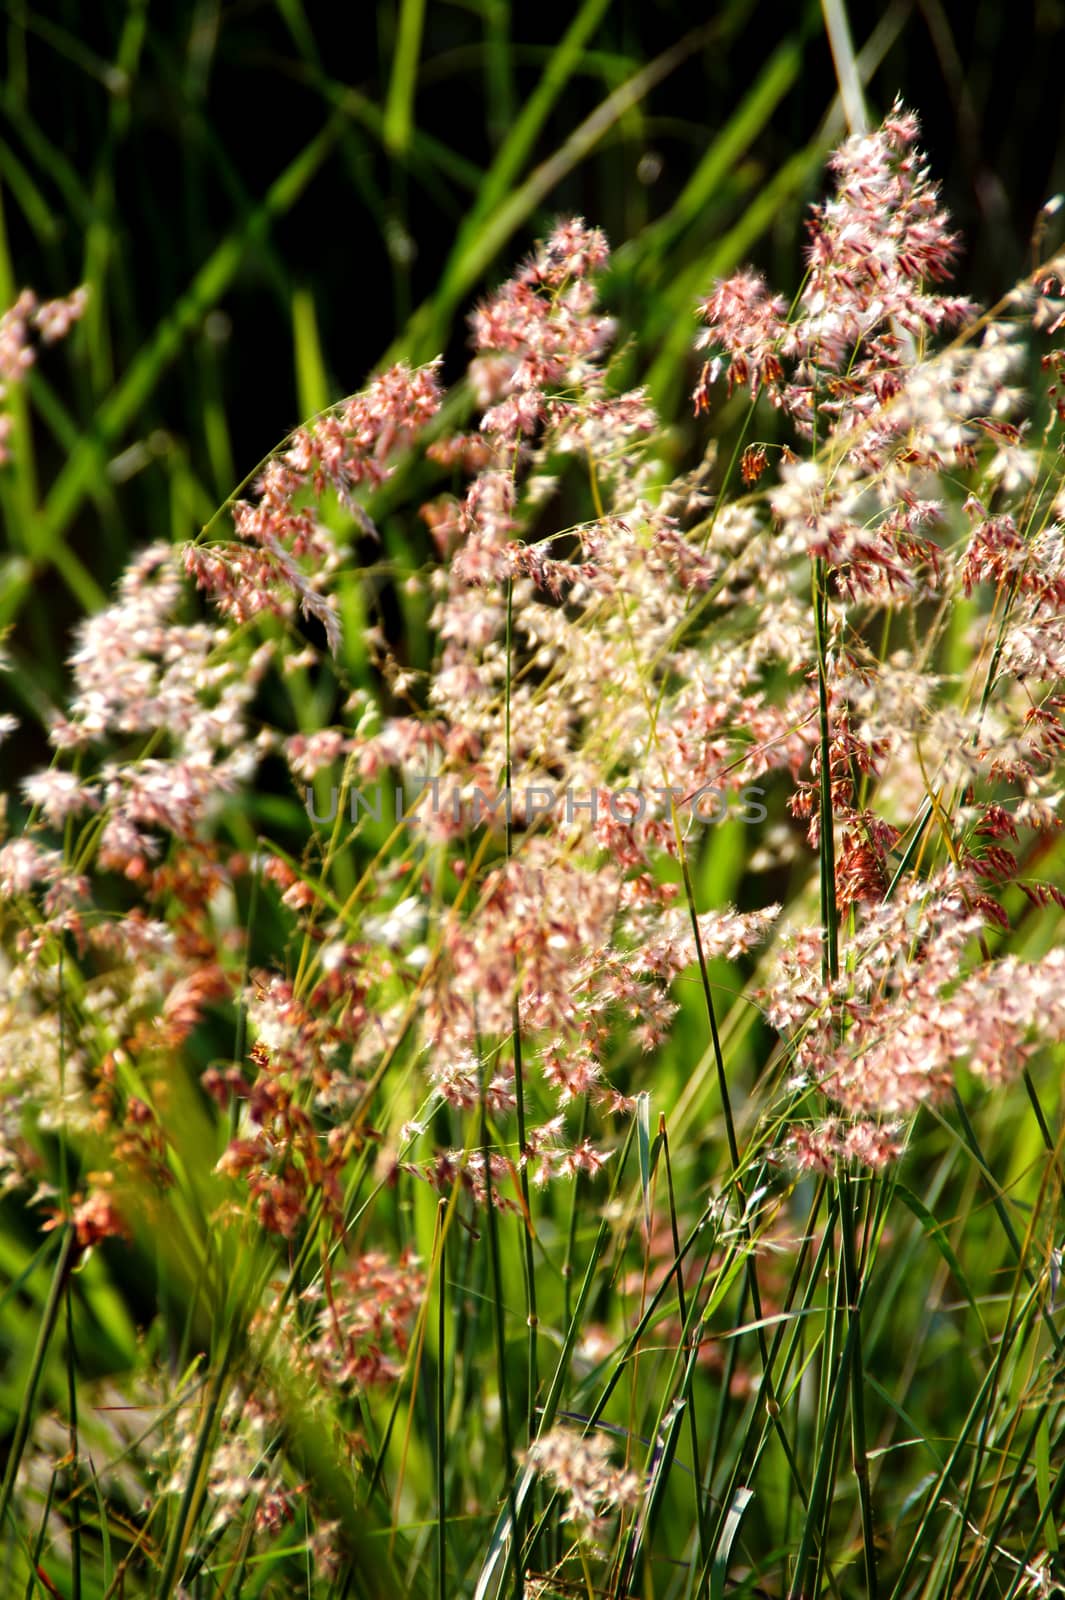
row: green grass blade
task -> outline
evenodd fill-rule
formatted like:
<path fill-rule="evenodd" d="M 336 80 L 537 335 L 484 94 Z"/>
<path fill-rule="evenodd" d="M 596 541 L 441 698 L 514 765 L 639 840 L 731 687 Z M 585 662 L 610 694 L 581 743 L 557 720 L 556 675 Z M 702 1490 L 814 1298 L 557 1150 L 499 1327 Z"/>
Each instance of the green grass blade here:
<path fill-rule="evenodd" d="M 401 0 L 395 50 L 384 115 L 383 133 L 386 144 L 393 152 L 402 153 L 408 148 L 413 121 L 413 110 L 425 14 L 426 0 Z"/>
<path fill-rule="evenodd" d="M 313 291 L 305 288 L 294 291 L 292 298 L 292 315 L 297 397 L 300 415 L 308 417 L 324 411 L 332 400 L 321 347 Z"/>
<path fill-rule="evenodd" d="M 957 1256 L 943 1227 L 920 1198 L 904 1184 L 896 1183 L 894 1192 L 919 1223 L 923 1233 L 934 1245 L 962 1290 L 978 1320 L 985 1343 L 989 1341 L 989 1333 L 976 1300 L 972 1285 Z"/>
<path fill-rule="evenodd" d="M 714 1552 L 710 1576 L 710 1600 L 724 1600 L 728 1569 L 733 1547 L 738 1536 L 741 1523 L 745 1512 L 754 1497 L 753 1491 L 745 1486 L 735 1489 L 725 1520 L 723 1529 Z"/>

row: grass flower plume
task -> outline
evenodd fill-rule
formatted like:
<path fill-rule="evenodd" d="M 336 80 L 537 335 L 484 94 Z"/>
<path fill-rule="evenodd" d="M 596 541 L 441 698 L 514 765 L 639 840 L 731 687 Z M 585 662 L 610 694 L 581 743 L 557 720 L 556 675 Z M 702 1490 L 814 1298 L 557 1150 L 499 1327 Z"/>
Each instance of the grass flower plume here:
<path fill-rule="evenodd" d="M 14 1318 L 38 1329 L 9 1373 L 4 1531 L 11 1594 L 278 1597 L 553 1595 L 1004 1596 L 1059 1593 L 1065 1414 L 1061 1392 L 1061 1067 L 1065 1030 L 1061 805 L 1065 775 L 1065 525 L 1060 392 L 1065 260 L 1050 258 L 987 310 L 949 289 L 964 252 L 919 149 L 917 117 L 900 105 L 836 150 L 789 293 L 748 267 L 707 286 L 692 325 L 692 416 L 672 428 L 631 373 L 601 229 L 566 217 L 469 317 L 469 365 L 448 384 L 443 360 L 392 366 L 288 435 L 183 546 L 156 535 L 72 636 L 66 697 L 42 708 L 38 764 L 10 786 L 0 847 L 0 1186 L 19 1247 L 5 1263 Z M 47 304 L 24 291 L 0 324 L 0 406 L 86 309 L 79 291 Z"/>

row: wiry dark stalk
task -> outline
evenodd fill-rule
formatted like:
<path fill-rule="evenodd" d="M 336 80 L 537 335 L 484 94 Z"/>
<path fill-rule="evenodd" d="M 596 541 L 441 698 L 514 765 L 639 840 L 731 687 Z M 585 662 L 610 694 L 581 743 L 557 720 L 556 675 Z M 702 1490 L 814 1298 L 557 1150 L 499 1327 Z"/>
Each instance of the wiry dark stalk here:
<path fill-rule="evenodd" d="M 3 1527 L 11 1501 L 18 1470 L 33 1421 L 33 1406 L 53 1333 L 77 1251 L 77 1237 L 74 1227 L 68 1224 L 65 1229 L 48 1296 L 39 1326 L 37 1339 L 9 1450 L 5 1473 L 0 1493 L 0 1528 Z"/>
<path fill-rule="evenodd" d="M 852 1460 L 858 1489 L 863 1541 L 863 1551 L 867 1592 L 871 1600 L 876 1600 L 879 1591 L 875 1547 L 874 1523 L 867 1452 L 864 1399 L 864 1364 L 859 1308 L 861 1292 L 861 1279 L 855 1252 L 855 1228 L 858 1218 L 850 1175 L 844 1168 L 839 1177 L 840 1210 L 843 1268 L 843 1282 L 846 1292 L 848 1315 L 853 1323 L 851 1408 Z"/>
<path fill-rule="evenodd" d="M 736 1371 L 740 1350 L 740 1340 L 729 1340 L 722 1371 L 720 1393 L 703 1490 L 705 1499 L 709 1501 L 714 1471 L 720 1456 L 730 1410 L 732 1382 Z M 741 1326 L 745 1320 L 749 1286 L 746 1276 L 743 1281 L 735 1315 L 735 1326 Z M 724 1499 L 726 1504 L 731 1500 L 731 1494 L 726 1492 Z M 737 1469 L 742 1451 L 737 1454 L 736 1463 Z"/>
<path fill-rule="evenodd" d="M 1045 1399 L 1034 1412 L 1027 1437 L 1018 1455 L 1008 1486 L 1002 1496 L 1001 1508 L 989 1531 L 983 1536 L 984 1547 L 977 1569 L 970 1575 L 964 1575 L 965 1592 L 974 1596 L 979 1594 L 996 1549 L 1003 1537 L 1006 1523 L 1011 1513 L 1017 1514 L 1017 1497 L 1033 1451 L 1039 1430 L 1049 1415 L 1052 1403 Z M 1039 1518 L 1037 1525 L 1041 1527 L 1045 1522 L 1045 1515 Z M 1027 1565 L 1027 1557 L 1021 1566 Z"/>
<path fill-rule="evenodd" d="M 825 943 L 823 954 L 823 976 L 826 983 L 834 983 L 838 977 L 838 916 L 836 902 L 836 887 L 834 821 L 831 779 L 831 733 L 827 673 L 827 577 L 824 557 L 817 557 L 814 571 L 814 602 L 819 710 L 819 828 L 821 912 Z"/>
<path fill-rule="evenodd" d="M 959 1530 L 950 1565 L 946 1592 L 953 1594 L 963 1585 L 971 1563 L 967 1564 L 965 1575 L 959 1576 L 966 1531 L 975 1519 L 975 1499 L 982 1485 L 984 1460 L 995 1447 L 993 1424 L 998 1385 L 1001 1376 L 1004 1394 L 1008 1392 L 1011 1380 L 1005 1370 L 1006 1355 L 1020 1351 L 1024 1342 L 1020 1334 L 1021 1319 L 1014 1320 L 1023 1278 L 1028 1280 L 1034 1295 L 1039 1296 L 1039 1288 L 1024 1269 L 1025 1256 L 1022 1252 L 1018 1258 L 1018 1267 L 1014 1276 L 1002 1334 L 999 1340 L 993 1369 L 996 1373 L 996 1382 L 979 1426 L 966 1491 L 959 1513 Z M 1033 1212 L 1025 1245 L 1029 1246 L 1036 1218 Z M 1046 1317 L 1046 1307 L 1040 1298 L 1040 1308 Z M 1034 1445 L 1035 1432 L 1030 1434 L 1030 1444 Z M 994 1490 L 988 1500 L 993 1505 L 995 1497 Z"/>
<path fill-rule="evenodd" d="M 233 1344 L 229 1344 L 219 1356 L 216 1374 L 206 1401 L 175 1522 L 172 1528 L 162 1572 L 153 1600 L 170 1600 L 179 1578 L 180 1566 L 206 1490 L 206 1466 L 224 1396 Z"/>
<path fill-rule="evenodd" d="M 837 1199 L 833 1196 L 825 1229 L 808 1277 L 806 1291 L 787 1347 L 781 1358 L 781 1346 L 789 1331 L 789 1324 L 783 1320 L 776 1329 L 770 1351 L 770 1367 L 777 1377 L 778 1389 L 783 1389 L 801 1338 L 803 1313 L 809 1309 L 814 1289 L 819 1281 L 830 1251 L 837 1211 Z M 726 1515 L 736 1490 L 740 1486 L 745 1457 L 755 1423 L 762 1414 L 760 1408 L 752 1408 L 744 1434 L 737 1447 L 731 1474 L 720 1496 L 720 1512 L 710 1538 L 711 1550 L 715 1549 L 722 1535 Z M 823 1197 L 826 1180 L 822 1178 L 816 1192 L 799 1256 L 793 1271 L 783 1309 L 789 1312 L 798 1292 L 815 1222 Z M 771 1418 L 765 1416 L 762 1435 L 752 1454 L 743 1480 L 748 1482 L 753 1480 L 770 1438 L 779 1436 Z M 839 1592 L 834 1573 L 830 1566 L 825 1574 L 834 1594 Z M 805 1512 L 809 1510 L 810 1497 L 800 1488 L 800 1498 Z M 734 1350 L 738 1341 L 732 1340 L 730 1344 Z"/>
<path fill-rule="evenodd" d="M 630 1122 L 612 1178 L 609 1192 L 571 1318 L 566 1325 L 563 1345 L 541 1409 L 538 1435 L 542 1436 L 553 1427 L 559 1412 L 562 1393 L 583 1315 L 592 1291 L 596 1272 L 610 1232 L 609 1209 L 619 1189 L 633 1140 L 635 1123 Z M 640 1338 L 655 1309 L 668 1290 L 670 1280 L 667 1276 L 626 1345 L 626 1358 Z M 597 1407 L 588 1420 L 587 1427 L 591 1429 L 602 1413 L 624 1368 L 623 1360 L 618 1365 Z M 537 1528 L 533 1530 L 532 1543 L 536 1544 L 545 1530 L 550 1509 L 550 1505 Z M 516 1526 L 513 1483 L 508 1492 L 509 1509 L 512 1532 Z M 693 1244 L 699 1230 L 698 1225 L 690 1234 L 685 1250 Z M 516 1553 L 515 1560 L 520 1567 L 520 1558 Z M 515 1538 L 514 1545 L 517 1553 L 518 1542 Z"/>
<path fill-rule="evenodd" d="M 521 1223 L 523 1250 L 523 1269 L 528 1331 L 527 1362 L 528 1404 L 527 1426 L 530 1440 L 535 1436 L 539 1385 L 538 1366 L 538 1330 L 530 1189 L 526 1156 L 526 1128 L 522 1044 L 518 996 L 516 989 L 512 1014 L 512 1041 L 519 1157 L 519 1177 L 523 1208 Z M 511 687 L 513 668 L 513 577 L 507 583 L 506 620 L 505 745 L 506 755 L 505 778 L 505 852 L 509 862 L 513 852 L 511 708 Z"/>
<path fill-rule="evenodd" d="M 448 1204 L 445 1199 L 440 1199 L 437 1210 L 438 1262 L 438 1296 L 436 1414 L 436 1432 L 437 1558 L 439 1594 L 441 1600 L 448 1600 L 447 1551 L 447 1502 L 446 1479 L 447 1456 L 446 1441 L 446 1387 L 445 1383 L 446 1319 L 447 1300 L 446 1289 L 446 1235 L 445 1220 Z"/>
<path fill-rule="evenodd" d="M 670 1213 L 671 1237 L 675 1256 L 677 1260 L 676 1277 L 678 1308 L 682 1327 L 687 1329 L 688 1320 L 683 1265 L 680 1261 L 680 1242 L 677 1218 L 677 1211 L 666 1121 L 664 1114 L 660 1117 L 659 1130 L 665 1164 Z M 687 1407 L 695 1494 L 696 1520 L 700 1561 L 705 1563 L 707 1552 L 704 1508 L 700 1491 L 701 1476 L 698 1425 L 694 1407 L 690 1401 Z M 694 1329 L 690 1337 L 693 1355 L 698 1345 L 698 1331 Z"/>
<path fill-rule="evenodd" d="M 852 1320 L 849 1325 L 844 1347 L 831 1388 L 827 1417 L 815 1476 L 791 1583 L 788 1590 L 788 1600 L 803 1600 L 807 1593 L 806 1573 L 816 1550 L 823 1550 L 823 1520 L 831 1503 L 830 1488 L 848 1388 L 853 1342 L 858 1321 Z"/>
<path fill-rule="evenodd" d="M 993 1406 L 1008 1345 L 1004 1338 L 999 1344 L 994 1361 L 982 1381 L 951 1450 L 926 1494 L 924 1510 L 919 1524 L 907 1547 L 906 1556 L 892 1591 L 891 1600 L 902 1600 L 911 1573 L 920 1556 L 925 1536 L 935 1513 L 941 1506 L 944 1487 L 954 1475 L 956 1464 L 966 1448 L 971 1431 L 978 1422 L 982 1425 Z M 1017 1328 L 1028 1322 L 1036 1300 L 1036 1290 L 1028 1295 L 1015 1323 Z"/>
<path fill-rule="evenodd" d="M 1022 1071 L 1022 1079 L 1045 1149 L 1057 1159 L 1056 1146 L 1029 1069 L 1026 1064 Z"/>
<path fill-rule="evenodd" d="M 565 1326 L 569 1326 L 572 1309 L 572 1284 L 581 1188 L 581 1172 L 574 1174 L 573 1189 L 567 1233 L 566 1252 L 562 1268 L 564 1304 L 563 1309 L 563 1321 Z M 588 1099 L 585 1095 L 581 1102 L 581 1117 L 578 1136 L 578 1144 L 582 1144 L 587 1132 L 588 1114 Z"/>
<path fill-rule="evenodd" d="M 686 851 L 684 847 L 676 805 L 671 789 L 670 811 L 672 828 L 676 843 L 710 1034 L 716 1073 L 726 1131 L 732 1178 L 742 1208 L 746 1208 L 746 1195 L 742 1175 L 742 1166 L 709 971 L 696 908 L 696 898 Z M 767 1406 L 779 1424 L 779 1414 L 772 1394 L 768 1369 L 768 1353 L 762 1321 L 762 1304 L 758 1280 L 750 1219 L 744 1214 L 741 1223 L 741 1232 L 746 1246 L 745 1263 L 757 1331 Z M 659 745 L 655 713 L 641 672 L 640 684 L 652 739 L 657 749 Z M 627 637 L 635 662 L 639 668 L 639 653 L 628 612 L 623 600 L 623 615 Z M 788 1453 L 781 1426 L 781 1442 Z"/>
<path fill-rule="evenodd" d="M 72 1508 L 71 1539 L 71 1600 L 81 1600 L 82 1584 L 82 1543 L 79 1504 L 79 1447 L 75 1349 L 71 1284 L 68 1277 L 65 1290 L 66 1330 L 66 1364 L 71 1493 L 69 1499 Z"/>
<path fill-rule="evenodd" d="M 681 852 L 681 863 L 703 992 L 709 1024 L 718 1082 L 722 1100 L 733 1179 L 741 1205 L 746 1208 L 746 1193 L 741 1173 L 741 1162 L 708 968 L 695 909 L 694 891 L 686 855 Z M 796 1461 L 779 1416 L 779 1407 L 774 1395 L 751 1222 L 745 1213 L 739 1226 L 745 1247 L 745 1267 L 763 1376 L 762 1381 L 765 1403 L 800 1494 L 804 1493 Z"/>
<path fill-rule="evenodd" d="M 671 1362 L 668 1377 L 661 1386 L 661 1395 L 650 1439 L 645 1441 L 648 1449 L 645 1470 L 648 1487 L 642 1507 L 629 1532 L 617 1563 L 616 1600 L 626 1600 L 652 1536 L 667 1478 L 672 1466 L 680 1434 L 681 1410 L 685 1409 L 691 1418 L 693 1410 L 692 1390 L 699 1347 L 698 1333 L 699 1304 L 711 1262 L 710 1252 L 704 1252 L 698 1278 L 689 1301 L 687 1295 L 680 1340 Z M 697 1502 L 699 1493 L 697 1441 L 692 1440 L 696 1451 L 693 1472 Z M 593 1420 L 601 1416 L 604 1403 L 602 1396 L 593 1414 Z M 672 1270 L 663 1281 L 667 1285 L 674 1279 Z M 677 1270 L 683 1272 L 683 1264 L 678 1259 Z"/>
<path fill-rule="evenodd" d="M 56 1487 L 56 1469 L 52 1471 L 44 1506 L 32 1552 L 31 1572 L 26 1585 L 24 1600 L 33 1600 L 34 1593 L 39 1591 L 40 1584 L 37 1575 L 44 1546 Z"/>
<path fill-rule="evenodd" d="M 1065 1473 L 1059 1473 L 1056 1482 L 1051 1490 L 1046 1503 L 1034 1520 L 1028 1541 L 1021 1553 L 1014 1578 L 1003 1600 L 1015 1600 L 1021 1586 L 1029 1577 L 1029 1564 L 1041 1545 L 1045 1545 L 1044 1529 L 1048 1521 L 1056 1521 L 1065 1497 Z M 1062 1407 L 1057 1409 L 1060 1416 Z"/>
<path fill-rule="evenodd" d="M 524 1584 L 517 1508 L 514 1489 L 514 1461 L 506 1364 L 506 1344 L 504 1320 L 503 1291 L 498 1219 L 493 1194 L 490 1145 L 484 1083 L 487 1067 L 482 1056 L 482 1086 L 480 1112 L 480 1134 L 485 1190 L 485 1201 L 491 1277 L 503 1464 L 513 1530 L 512 1551 L 515 1600 L 523 1600 Z"/>
<path fill-rule="evenodd" d="M 592 1426 L 599 1422 L 633 1354 L 652 1321 L 654 1316 L 670 1291 L 674 1273 L 688 1256 L 701 1232 L 706 1219 L 705 1214 L 689 1233 L 670 1268 L 651 1297 L 620 1351 L 616 1365 L 588 1419 L 588 1425 Z M 703 1279 L 708 1268 L 710 1252 L 707 1251 L 701 1273 Z M 734 1250 L 727 1258 L 721 1270 L 726 1273 L 734 1256 Z"/>
<path fill-rule="evenodd" d="M 583 1314 L 591 1294 L 595 1273 L 610 1231 L 608 1217 L 610 1204 L 617 1193 L 633 1141 L 635 1122 L 630 1121 L 611 1183 L 607 1204 L 603 1210 L 596 1236 L 570 1321 L 567 1323 L 564 1343 L 541 1410 L 540 1433 L 545 1432 L 553 1426 L 561 1401 L 562 1392 Z M 669 1280 L 668 1276 L 660 1286 L 645 1314 L 629 1339 L 625 1348 L 626 1359 L 647 1326 L 653 1311 L 668 1292 Z M 619 1363 L 599 1405 L 592 1415 L 591 1422 L 597 1421 L 623 1370 L 623 1363 Z M 696 1225 L 686 1242 L 686 1250 L 694 1243 L 699 1231 Z"/>
<path fill-rule="evenodd" d="M 686 854 L 682 850 L 680 858 L 683 879 L 710 1033 L 716 1073 L 721 1100 L 732 1174 L 742 1201 L 744 1195 L 741 1175 L 741 1161 L 721 1041 L 707 963 L 697 916 L 695 894 Z M 756 1317 L 761 1315 L 760 1309 L 756 1309 Z"/>
<path fill-rule="evenodd" d="M 837 983 L 839 975 L 839 945 L 831 755 L 832 744 L 828 681 L 828 573 L 825 558 L 817 557 L 814 566 L 814 602 L 819 718 L 819 833 L 821 914 L 824 940 L 822 975 L 826 987 Z M 843 1266 L 842 1282 L 850 1328 L 847 1344 L 851 1366 L 851 1425 L 853 1466 L 858 1487 L 866 1584 L 870 1600 L 876 1600 L 878 1586 L 864 1414 L 864 1371 L 860 1322 L 861 1279 L 856 1262 L 854 1242 L 858 1221 L 850 1178 L 844 1170 L 838 1180 Z"/>
<path fill-rule="evenodd" d="M 68 1274 L 64 1290 L 66 1333 L 66 1364 L 71 1494 L 69 1498 L 73 1509 L 73 1521 L 70 1529 L 71 1547 L 71 1600 L 81 1600 L 82 1558 L 82 1542 L 78 1501 L 79 1459 L 75 1348 L 74 1344 L 71 1282 Z M 59 994 L 58 1016 L 59 1030 L 59 1084 L 61 1101 L 66 1102 L 66 1004 L 64 974 L 64 944 L 62 936 L 59 941 L 57 969 Z M 60 1199 L 63 1213 L 70 1214 L 70 1188 L 66 1129 L 61 1131 L 59 1143 Z"/>
<path fill-rule="evenodd" d="M 992 1204 L 1020 1270 L 1030 1288 L 1035 1289 L 1036 1280 L 1025 1258 L 1015 1229 L 993 1178 L 959 1091 L 955 1085 L 952 1091 L 952 1097 L 966 1143 L 988 1183 Z M 1060 1354 L 1062 1347 L 1062 1338 L 1044 1304 L 1041 1308 L 1042 1317 L 1056 1353 Z"/>

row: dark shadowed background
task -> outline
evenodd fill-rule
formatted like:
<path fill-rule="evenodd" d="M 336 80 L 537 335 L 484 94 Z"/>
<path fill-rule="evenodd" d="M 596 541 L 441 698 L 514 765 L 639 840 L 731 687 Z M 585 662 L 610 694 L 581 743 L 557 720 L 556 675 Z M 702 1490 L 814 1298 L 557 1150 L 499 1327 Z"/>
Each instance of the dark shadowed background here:
<path fill-rule="evenodd" d="M 822 189 L 824 153 L 845 129 L 822 5 L 783 7 L 743 0 L 703 8 L 676 0 L 589 0 L 566 9 L 489 0 L 436 0 L 338 6 L 278 0 L 160 5 L 141 0 L 24 4 L 3 5 L 0 80 L 0 293 L 6 302 L 22 284 L 50 296 L 88 282 L 92 310 L 67 347 L 47 354 L 34 375 L 21 457 L 0 481 L 4 521 L 0 624 L 15 622 L 15 656 L 35 668 L 14 685 L 23 718 L 59 693 L 68 625 L 108 591 L 130 547 L 162 534 L 184 539 L 301 417 L 357 387 L 386 354 L 448 355 L 447 376 L 459 373 L 468 307 L 505 273 L 556 213 L 578 210 L 606 230 L 617 253 L 605 296 L 637 335 L 625 355 L 625 381 L 647 381 L 683 452 L 688 439 L 695 301 L 717 276 L 752 258 L 788 293 L 801 276 L 802 210 Z M 966 243 L 958 280 L 965 292 L 991 299 L 1030 264 L 1030 237 L 1041 205 L 1064 184 L 1061 0 L 904 1 L 850 8 L 850 28 L 872 122 L 900 95 L 921 114 L 926 151 Z"/>

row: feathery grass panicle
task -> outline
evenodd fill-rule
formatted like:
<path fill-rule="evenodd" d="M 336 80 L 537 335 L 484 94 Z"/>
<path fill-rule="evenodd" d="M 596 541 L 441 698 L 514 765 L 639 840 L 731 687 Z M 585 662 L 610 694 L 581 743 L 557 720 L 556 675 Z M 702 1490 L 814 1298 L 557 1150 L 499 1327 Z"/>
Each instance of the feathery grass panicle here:
<path fill-rule="evenodd" d="M 472 311 L 466 381 L 445 395 L 440 361 L 396 365 L 292 432 L 179 550 L 159 537 L 129 562 L 114 599 L 75 628 L 67 703 L 47 708 L 53 761 L 11 790 L 0 852 L 0 1177 L 9 1219 L 5 1568 L 23 1592 L 150 1596 L 609 1595 L 1050 1595 L 1059 1582 L 1065 1416 L 1060 1396 L 1061 1049 L 1065 1042 L 1060 841 L 1065 685 L 1060 262 L 1040 267 L 988 312 L 944 289 L 962 252 L 917 145 L 917 117 L 897 103 L 879 128 L 840 145 L 791 300 L 745 268 L 708 287 L 694 404 L 701 444 L 740 428 L 729 468 L 679 466 L 676 438 L 615 354 L 627 331 L 605 304 L 611 252 L 599 227 L 562 218 L 514 275 Z M 0 376 L 8 387 L 85 308 L 82 293 L 43 306 L 24 293 L 0 327 Z M 389 137 L 412 137 L 398 78 Z M 421 10 L 403 7 L 404 51 L 416 48 Z"/>

